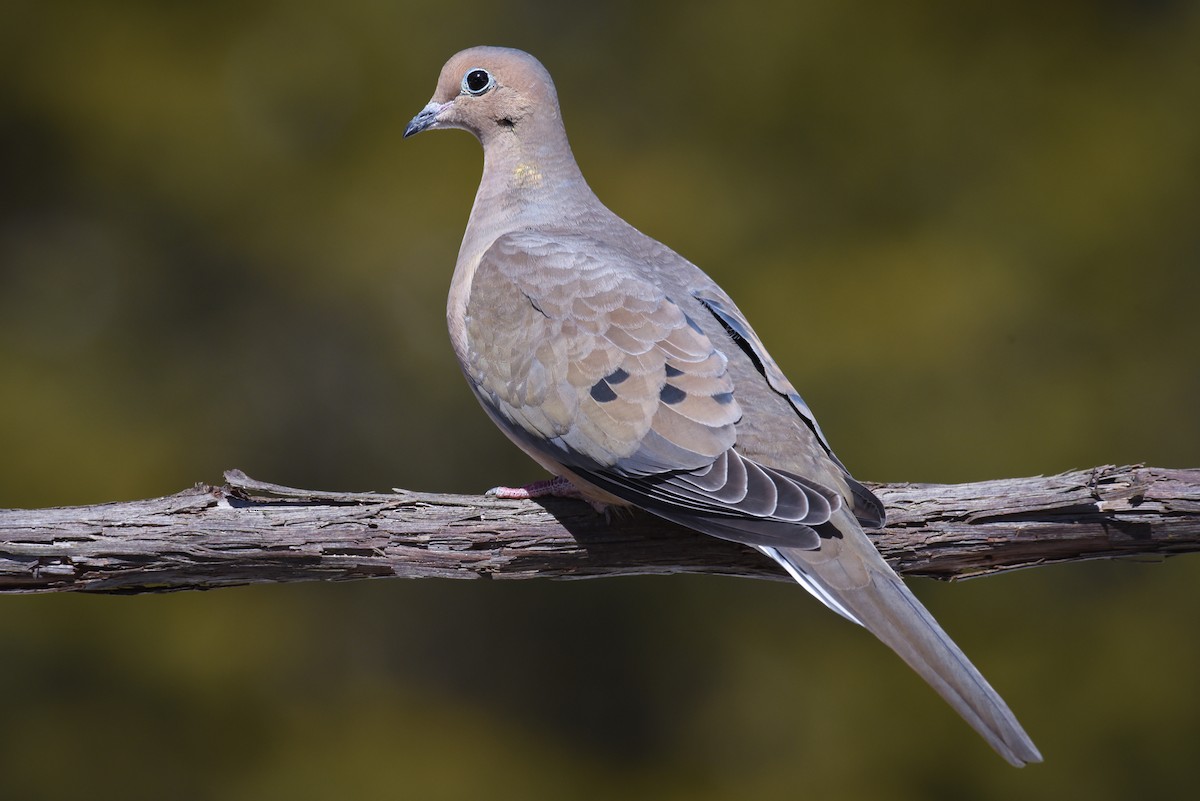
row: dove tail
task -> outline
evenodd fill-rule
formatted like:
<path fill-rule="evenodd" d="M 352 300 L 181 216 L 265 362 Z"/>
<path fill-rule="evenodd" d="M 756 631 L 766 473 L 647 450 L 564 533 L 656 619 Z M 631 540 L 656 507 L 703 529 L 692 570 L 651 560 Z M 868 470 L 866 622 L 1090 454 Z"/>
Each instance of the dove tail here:
<path fill-rule="evenodd" d="M 924 607 L 876 552 L 878 563 L 868 567 L 869 580 L 865 585 L 847 590 L 834 588 L 819 575 L 823 565 L 811 562 L 812 552 L 793 549 L 762 547 L 762 551 L 780 563 L 798 582 L 829 607 L 843 616 L 862 625 L 892 649 L 923 678 L 1008 762 L 1017 767 L 1042 760 L 1041 755 L 1006 704 Z"/>

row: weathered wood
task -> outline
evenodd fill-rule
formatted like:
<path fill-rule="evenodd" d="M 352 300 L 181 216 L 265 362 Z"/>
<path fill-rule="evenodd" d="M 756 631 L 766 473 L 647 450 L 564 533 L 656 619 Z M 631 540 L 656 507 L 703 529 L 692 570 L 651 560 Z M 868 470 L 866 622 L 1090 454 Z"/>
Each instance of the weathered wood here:
<path fill-rule="evenodd" d="M 696 534 L 642 514 L 616 513 L 610 521 L 577 501 L 553 500 L 541 504 L 483 497 L 433 494 L 316 492 L 266 484 L 230 470 L 223 487 L 201 485 L 169 497 L 82 507 L 0 511 L 0 592 L 78 591 L 120 593 L 202 589 L 251 583 L 396 577 L 489 578 L 572 578 L 643 574 L 702 573 L 784 579 L 777 566 L 748 548 Z M 874 486 L 889 511 L 888 527 L 871 535 L 884 555 L 901 573 L 951 579 L 1056 562 L 1138 555 L 1164 556 L 1200 550 L 1200 471 L 1107 466 L 1059 475 L 955 485 L 897 484 Z"/>

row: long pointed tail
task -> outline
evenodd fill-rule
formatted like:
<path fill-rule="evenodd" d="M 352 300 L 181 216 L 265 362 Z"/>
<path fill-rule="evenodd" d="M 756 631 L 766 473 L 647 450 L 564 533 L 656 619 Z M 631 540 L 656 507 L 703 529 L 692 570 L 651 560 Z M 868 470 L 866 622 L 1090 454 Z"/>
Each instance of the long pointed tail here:
<path fill-rule="evenodd" d="M 796 580 L 833 610 L 860 624 L 885 643 L 934 688 L 1000 755 L 1016 767 L 1043 760 L 1040 753 L 999 694 L 994 690 L 953 641 L 880 556 L 865 535 L 856 526 L 832 547 L 836 554 L 791 549 L 763 547 L 759 549 L 779 562 Z"/>

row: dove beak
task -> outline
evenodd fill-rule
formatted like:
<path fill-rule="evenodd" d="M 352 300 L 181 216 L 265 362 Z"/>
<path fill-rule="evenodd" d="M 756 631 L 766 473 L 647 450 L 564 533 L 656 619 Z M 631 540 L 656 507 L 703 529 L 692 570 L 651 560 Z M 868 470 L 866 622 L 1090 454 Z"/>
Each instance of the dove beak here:
<path fill-rule="evenodd" d="M 431 101 L 410 121 L 403 134 L 403 138 L 407 138 L 437 125 L 439 114 L 452 103 L 439 103 Z"/>

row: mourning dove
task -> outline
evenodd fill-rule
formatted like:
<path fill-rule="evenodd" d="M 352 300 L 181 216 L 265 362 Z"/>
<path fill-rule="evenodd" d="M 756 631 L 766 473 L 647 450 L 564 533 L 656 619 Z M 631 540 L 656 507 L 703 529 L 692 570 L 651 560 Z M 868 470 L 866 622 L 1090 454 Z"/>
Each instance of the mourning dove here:
<path fill-rule="evenodd" d="M 600 202 L 587 185 L 569 147 L 552 78 L 536 58 L 515 49 L 480 47 L 459 52 L 443 67 L 433 98 L 405 129 L 404 137 L 429 129 L 458 128 L 474 134 L 484 147 L 484 170 L 451 282 L 447 314 L 451 343 L 472 389 L 495 425 L 542 466 L 595 504 L 638 507 L 699 532 L 753 546 L 780 564 L 791 577 L 836 613 L 863 626 L 899 654 L 1003 757 L 1017 767 L 1042 758 L 1007 706 L 887 564 L 862 530 L 883 525 L 883 504 L 838 461 L 810 410 L 729 296 L 698 267 L 621 219 Z"/>

